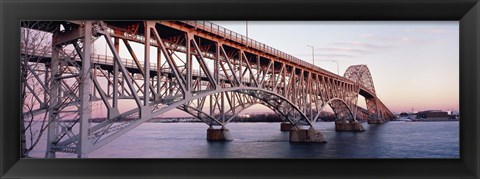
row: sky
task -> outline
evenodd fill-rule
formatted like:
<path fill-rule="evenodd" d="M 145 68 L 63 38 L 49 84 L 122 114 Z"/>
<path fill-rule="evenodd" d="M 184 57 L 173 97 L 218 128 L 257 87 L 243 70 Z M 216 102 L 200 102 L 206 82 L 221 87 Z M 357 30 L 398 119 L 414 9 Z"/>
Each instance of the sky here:
<path fill-rule="evenodd" d="M 314 46 L 315 65 L 342 76 L 347 68 L 352 65 L 364 64 L 368 66 L 372 76 L 377 96 L 393 113 L 428 110 L 459 111 L 459 21 L 248 21 L 248 37 L 303 60 L 312 63 L 312 48 L 306 45 Z M 246 35 L 247 21 L 214 21 L 212 22 L 240 34 Z M 244 113 L 273 112 L 269 109 L 258 105 Z M 97 54 L 105 54 L 105 44 L 99 43 L 94 48 Z M 165 117 L 186 116 L 182 112 L 173 111 L 165 113 Z M 121 46 L 121 56 L 128 56 L 127 50 Z M 144 49 L 141 45 L 132 43 L 133 48 Z M 138 57 L 143 57 L 143 49 L 136 52 Z M 360 98 L 359 105 L 365 107 L 364 98 Z"/>
<path fill-rule="evenodd" d="M 388 108 L 395 112 L 408 112 L 434 109 L 449 111 L 459 109 L 459 26 L 458 21 L 412 21 L 408 22 L 394 21 L 343 21 L 339 22 L 329 21 L 269 21 L 248 21 L 248 37 L 294 56 L 308 62 L 312 63 L 312 49 L 309 45 L 315 47 L 315 65 L 337 74 L 337 64 L 331 60 L 337 61 L 340 75 L 351 65 L 366 64 L 371 72 L 377 95 Z M 241 34 L 246 35 L 247 21 L 213 21 L 217 24 Z"/>

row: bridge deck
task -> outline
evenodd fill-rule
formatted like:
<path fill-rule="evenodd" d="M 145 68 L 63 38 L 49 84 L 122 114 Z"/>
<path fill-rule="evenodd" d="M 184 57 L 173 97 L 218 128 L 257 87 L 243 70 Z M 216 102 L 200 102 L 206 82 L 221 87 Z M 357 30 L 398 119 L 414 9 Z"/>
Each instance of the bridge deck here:
<path fill-rule="evenodd" d="M 262 43 L 256 41 L 245 36 L 232 31 L 210 22 L 206 21 L 157 21 L 158 23 L 174 29 L 192 29 L 203 33 L 197 33 L 197 35 L 206 34 L 212 35 L 225 41 L 242 47 L 251 50 L 260 55 L 267 55 L 275 59 L 307 70 L 316 73 L 333 78 L 337 81 L 339 81 L 351 84 L 355 84 L 355 82 L 307 62 L 281 51 Z M 139 30 L 134 34 L 128 34 L 128 31 L 125 27 L 131 24 L 138 23 L 142 21 L 129 21 L 125 22 L 113 21 L 105 21 L 110 29 L 107 31 L 114 37 L 118 37 L 141 43 L 145 43 L 145 38 L 143 32 L 141 32 L 142 26 L 138 26 Z M 112 56 L 108 56 L 97 54 L 92 54 L 92 61 L 102 66 L 102 69 L 112 69 L 114 59 Z M 140 71 L 133 59 L 122 59 L 126 67 L 130 72 L 139 73 Z M 360 86 L 360 94 L 368 98 L 376 97 L 375 93 L 360 84 L 356 84 Z M 167 39 L 161 39 L 165 40 L 165 44 L 168 49 L 183 52 L 187 50 L 182 47 L 175 47 L 173 43 Z M 153 63 L 150 63 L 151 74 L 155 76 L 157 72 L 157 64 Z M 215 54 L 207 51 L 202 53 L 202 55 L 213 60 Z M 73 26 L 79 26 L 82 22 L 72 21 L 66 21 Z M 52 28 L 42 28 L 36 30 L 52 31 Z M 151 45 L 158 47 L 156 41 L 152 39 Z M 49 51 L 43 56 L 51 57 L 51 51 Z M 165 73 L 169 73 L 168 69 L 163 69 Z M 56 23 L 64 23 L 66 22 L 59 21 Z M 202 78 L 206 78 L 206 76 L 201 76 Z M 76 61 L 80 61 L 77 57 Z M 142 62 L 139 63 L 143 66 Z"/>
<path fill-rule="evenodd" d="M 329 74 L 329 75 L 341 77 L 341 76 L 314 65 L 284 52 L 276 49 L 267 45 L 254 40 L 245 36 L 232 31 L 222 27 L 216 24 L 206 21 L 176 21 L 176 23 L 187 25 L 189 25 L 196 29 L 202 30 L 216 35 L 226 39 L 243 45 L 247 47 L 256 49 L 257 50 L 291 62 L 300 66 L 307 68 L 313 69 L 319 72 Z"/>

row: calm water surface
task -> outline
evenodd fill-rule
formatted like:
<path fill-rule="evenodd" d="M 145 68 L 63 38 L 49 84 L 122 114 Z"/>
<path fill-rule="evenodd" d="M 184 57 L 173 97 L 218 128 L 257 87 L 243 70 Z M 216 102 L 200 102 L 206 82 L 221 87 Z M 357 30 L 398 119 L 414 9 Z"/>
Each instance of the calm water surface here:
<path fill-rule="evenodd" d="M 362 123 L 366 131 L 361 133 L 343 132 L 335 132 L 334 123 L 330 122 L 316 122 L 315 128 L 321 130 L 327 143 L 311 143 L 307 144 L 289 143 L 289 132 L 280 132 L 280 123 L 231 123 L 227 125 L 234 140 L 226 142 L 207 142 L 206 137 L 207 124 L 201 123 L 146 123 L 141 125 L 117 139 L 97 150 L 90 153 L 88 158 L 459 158 L 459 122 L 390 122 L 380 125 L 370 125 L 366 123 Z M 44 157 L 45 142 L 43 142 L 30 154 L 34 157 Z M 60 157 L 77 157 L 74 155 L 56 154 Z"/>

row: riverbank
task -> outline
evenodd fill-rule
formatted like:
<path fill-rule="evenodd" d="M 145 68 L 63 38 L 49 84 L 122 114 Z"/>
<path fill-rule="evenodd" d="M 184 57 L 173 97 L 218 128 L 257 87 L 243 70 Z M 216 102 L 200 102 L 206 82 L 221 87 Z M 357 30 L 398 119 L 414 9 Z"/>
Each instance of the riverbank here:
<path fill-rule="evenodd" d="M 459 121 L 459 119 L 455 119 L 443 118 L 429 118 L 425 119 L 413 119 L 410 121 L 408 122 L 442 122 L 455 121 Z"/>

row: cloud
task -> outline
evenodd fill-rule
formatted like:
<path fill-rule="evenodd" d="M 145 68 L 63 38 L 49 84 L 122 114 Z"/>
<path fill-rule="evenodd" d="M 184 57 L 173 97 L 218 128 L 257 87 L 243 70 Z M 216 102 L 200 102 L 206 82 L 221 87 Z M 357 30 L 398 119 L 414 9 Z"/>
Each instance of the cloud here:
<path fill-rule="evenodd" d="M 415 29 L 407 28 L 405 29 L 404 30 L 404 31 L 409 32 L 423 33 L 434 34 L 448 34 L 453 32 L 454 31 L 444 29 L 434 28 L 421 28 Z"/>
<path fill-rule="evenodd" d="M 315 54 L 316 57 L 325 58 L 357 58 L 359 57 L 355 55 L 341 54 L 337 54 L 331 53 L 333 54 Z"/>
<path fill-rule="evenodd" d="M 385 45 L 369 43 L 354 41 L 350 41 L 348 42 L 336 42 L 332 43 L 333 45 L 342 46 L 353 47 L 359 48 L 372 50 L 377 49 L 382 49 L 392 47 L 388 45 Z"/>
<path fill-rule="evenodd" d="M 336 58 L 347 58 L 354 59 L 359 58 L 362 56 L 376 53 L 380 50 L 385 49 L 391 47 L 391 46 L 386 45 L 369 43 L 356 41 L 345 41 L 343 42 L 336 42 L 330 43 L 329 47 L 323 48 L 316 48 L 316 52 L 317 51 L 321 53 L 315 53 L 315 57 L 323 59 Z M 305 55 L 307 54 L 297 54 L 300 56 L 306 56 L 304 57 L 310 56 L 311 58 L 311 54 Z"/>
<path fill-rule="evenodd" d="M 383 42 L 387 42 L 393 44 L 397 43 L 406 44 L 404 43 L 413 44 L 411 43 L 420 44 L 429 44 L 433 42 L 433 40 L 429 40 L 424 38 L 416 38 L 404 36 L 397 37 L 395 36 L 383 36 L 372 34 L 362 34 L 359 36 L 369 40 L 374 40 Z"/>
<path fill-rule="evenodd" d="M 350 52 L 357 53 L 361 54 L 369 52 L 369 50 L 355 48 L 347 47 L 332 47 L 330 48 L 318 48 L 315 50 L 320 51 L 326 51 L 343 52 Z"/>
<path fill-rule="evenodd" d="M 343 41 L 339 42 L 333 42 L 329 44 L 329 47 L 321 48 L 317 48 L 316 51 L 322 52 L 314 54 L 317 57 L 326 59 L 331 58 L 345 58 L 356 59 L 366 55 L 374 54 L 391 47 L 394 47 L 391 45 L 387 45 L 376 43 L 370 43 L 358 41 Z M 364 34 L 367 37 L 373 35 Z M 408 38 L 403 40 L 409 40 Z"/>
<path fill-rule="evenodd" d="M 318 60 L 323 60 L 335 58 L 357 58 L 360 56 L 356 55 L 349 54 L 335 53 L 315 53 L 315 59 Z M 311 61 L 312 55 L 312 54 L 291 54 L 298 58 L 303 59 L 310 59 Z"/>
<path fill-rule="evenodd" d="M 360 36 L 365 38 L 369 38 L 375 36 L 372 34 L 361 34 Z"/>

